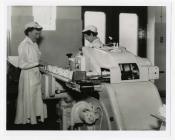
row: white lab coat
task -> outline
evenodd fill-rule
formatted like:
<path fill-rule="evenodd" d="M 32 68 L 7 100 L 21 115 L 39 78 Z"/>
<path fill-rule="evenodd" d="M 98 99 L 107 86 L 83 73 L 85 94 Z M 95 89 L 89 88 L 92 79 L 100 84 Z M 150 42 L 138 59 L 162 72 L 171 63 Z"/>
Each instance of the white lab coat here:
<path fill-rule="evenodd" d="M 19 82 L 18 92 L 17 105 L 15 124 L 24 124 L 28 123 L 35 124 L 37 123 L 37 116 L 39 116 L 41 122 L 44 122 L 44 118 L 47 118 L 47 112 L 46 105 L 43 103 L 41 89 L 41 75 L 38 67 L 33 66 L 35 66 L 39 64 L 39 60 L 41 53 L 39 49 L 37 44 L 32 42 L 31 38 L 26 37 L 20 44 L 18 48 L 19 60 L 19 67 L 21 68 L 21 72 Z"/>
<path fill-rule="evenodd" d="M 87 45 L 87 47 L 84 47 L 83 50 L 83 55 L 85 56 L 86 66 L 86 71 L 92 71 L 96 74 L 101 74 L 101 70 L 99 66 L 97 61 L 92 56 L 92 55 L 94 51 L 90 48 L 94 48 L 99 49 L 103 47 L 103 44 L 98 37 L 97 38 Z"/>

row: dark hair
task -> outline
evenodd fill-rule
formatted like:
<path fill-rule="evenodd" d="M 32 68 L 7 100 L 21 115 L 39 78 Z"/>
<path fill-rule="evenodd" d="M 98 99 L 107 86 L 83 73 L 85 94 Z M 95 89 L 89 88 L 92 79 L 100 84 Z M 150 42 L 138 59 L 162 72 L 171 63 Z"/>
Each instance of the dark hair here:
<path fill-rule="evenodd" d="M 42 29 L 43 28 L 38 28 L 30 27 L 28 28 L 24 31 L 24 32 L 27 37 L 28 35 L 28 33 L 34 30 L 41 31 Z"/>
<path fill-rule="evenodd" d="M 93 32 L 89 30 L 86 31 L 82 33 L 84 34 L 91 35 L 92 33 L 93 36 L 97 36 L 99 34 L 97 32 Z"/>

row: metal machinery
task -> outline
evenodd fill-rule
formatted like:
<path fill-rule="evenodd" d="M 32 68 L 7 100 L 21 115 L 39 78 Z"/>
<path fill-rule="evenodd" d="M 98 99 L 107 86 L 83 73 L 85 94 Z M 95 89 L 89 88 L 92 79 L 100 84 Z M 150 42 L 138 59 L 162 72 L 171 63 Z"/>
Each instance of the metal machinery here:
<path fill-rule="evenodd" d="M 57 110 L 60 121 L 61 129 L 66 130 L 154 130 L 160 128 L 160 123 L 153 115 L 158 113 L 159 109 L 162 105 L 162 103 L 158 91 L 153 82 L 153 80 L 159 78 L 159 71 L 158 67 L 152 65 L 148 59 L 138 57 L 127 51 L 124 47 L 113 45 L 112 47 L 104 46 L 98 49 L 96 48 L 83 47 L 81 52 L 74 57 L 69 56 L 69 68 L 65 69 L 49 65 L 40 69 L 43 74 L 42 86 L 43 88 L 43 99 L 58 99 Z"/>

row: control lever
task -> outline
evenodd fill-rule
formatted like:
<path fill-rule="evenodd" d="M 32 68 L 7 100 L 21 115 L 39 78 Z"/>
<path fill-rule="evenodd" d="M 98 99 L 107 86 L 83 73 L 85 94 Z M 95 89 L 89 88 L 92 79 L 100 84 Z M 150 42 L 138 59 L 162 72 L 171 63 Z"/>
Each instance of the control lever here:
<path fill-rule="evenodd" d="M 56 89 L 55 92 L 55 94 L 58 94 L 66 92 L 66 90 L 62 90 Z"/>

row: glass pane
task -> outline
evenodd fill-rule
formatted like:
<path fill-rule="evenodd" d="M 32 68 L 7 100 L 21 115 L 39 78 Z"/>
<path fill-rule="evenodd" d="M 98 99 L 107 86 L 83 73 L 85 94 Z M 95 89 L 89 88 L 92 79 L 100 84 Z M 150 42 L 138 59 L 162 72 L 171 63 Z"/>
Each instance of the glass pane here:
<path fill-rule="evenodd" d="M 125 13 L 121 13 L 119 16 L 119 44 L 122 46 L 126 47 L 126 49 L 136 55 L 137 55 L 138 45 L 138 38 L 137 40 L 138 32 L 138 16 L 135 14 Z"/>
<path fill-rule="evenodd" d="M 43 30 L 56 30 L 56 7 L 54 6 L 35 6 L 34 5 L 33 10 L 34 21 L 38 22 L 43 28 Z"/>
<path fill-rule="evenodd" d="M 93 25 L 97 27 L 98 35 L 98 36 L 103 43 L 105 43 L 106 26 L 106 16 L 104 12 L 94 12 L 89 11 L 85 12 L 84 26 L 91 25 Z M 85 41 L 85 45 L 89 44 L 88 43 L 88 41 Z"/>

